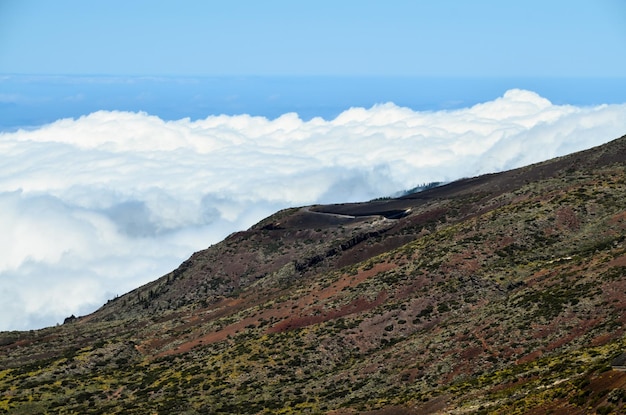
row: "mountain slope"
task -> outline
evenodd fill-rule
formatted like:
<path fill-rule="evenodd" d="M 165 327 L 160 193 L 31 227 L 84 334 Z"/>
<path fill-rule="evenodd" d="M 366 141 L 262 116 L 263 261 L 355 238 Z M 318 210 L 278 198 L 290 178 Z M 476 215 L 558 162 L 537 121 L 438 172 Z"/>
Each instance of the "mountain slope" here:
<path fill-rule="evenodd" d="M 206 250 L 197 253 L 170 274 L 111 301 L 91 315 L 69 320 L 62 326 L 37 331 L 0 333 L 0 411 L 20 413 L 66 412 L 89 413 L 366 413 L 506 413 L 589 413 L 589 408 L 606 413 L 624 408 L 626 401 L 626 375 L 607 366 L 625 348 L 626 298 L 626 136 L 599 147 L 521 169 L 466 179 L 399 198 L 364 203 L 296 208 L 282 211 Z"/>

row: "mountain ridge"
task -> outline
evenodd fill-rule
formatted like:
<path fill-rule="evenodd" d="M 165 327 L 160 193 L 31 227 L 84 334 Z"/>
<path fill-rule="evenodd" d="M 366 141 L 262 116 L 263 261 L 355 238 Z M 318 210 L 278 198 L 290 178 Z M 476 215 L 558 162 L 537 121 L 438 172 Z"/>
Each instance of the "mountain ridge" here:
<path fill-rule="evenodd" d="M 64 325 L 37 331 L 0 333 L 0 391 L 0 411 L 28 410 L 30 395 L 43 411 L 65 410 L 86 413 L 168 413 L 424 413 L 587 413 L 588 408 L 607 413 L 624 409 L 626 376 L 610 367 L 610 360 L 625 349 L 626 231 L 626 135 L 596 148 L 510 171 L 468 178 L 397 198 L 355 203 L 285 209 L 205 250 L 196 253 L 169 274 L 114 299 L 90 315 L 69 320 Z"/>

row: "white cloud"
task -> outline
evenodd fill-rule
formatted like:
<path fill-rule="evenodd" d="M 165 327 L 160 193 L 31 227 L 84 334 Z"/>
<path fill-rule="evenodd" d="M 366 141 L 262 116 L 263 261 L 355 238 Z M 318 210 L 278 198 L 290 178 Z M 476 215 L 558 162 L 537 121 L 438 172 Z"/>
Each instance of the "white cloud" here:
<path fill-rule="evenodd" d="M 193 252 L 215 243 L 233 231 L 246 228 L 282 207 L 319 203 L 366 200 L 432 181 L 443 181 L 521 166 L 597 145 L 626 133 L 626 104 L 591 107 L 558 106 L 530 91 L 511 90 L 501 97 L 474 107 L 450 111 L 418 112 L 389 103 L 367 108 L 351 108 L 329 122 L 318 117 L 306 122 L 291 112 L 273 120 L 249 116 L 211 116 L 202 120 L 165 121 L 144 113 L 99 111 L 77 119 L 66 119 L 32 130 L 0 133 L 0 329 L 22 329 L 54 324 L 70 314 L 88 313 L 116 294 L 122 294 L 173 269 Z"/>

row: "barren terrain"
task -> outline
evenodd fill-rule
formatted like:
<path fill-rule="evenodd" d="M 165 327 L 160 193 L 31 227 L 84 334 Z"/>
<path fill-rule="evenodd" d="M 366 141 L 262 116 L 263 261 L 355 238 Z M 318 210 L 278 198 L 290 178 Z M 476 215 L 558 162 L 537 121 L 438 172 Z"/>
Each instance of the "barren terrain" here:
<path fill-rule="evenodd" d="M 624 413 L 626 402 L 626 373 L 611 369 L 610 361 L 626 349 L 626 136 L 599 147 L 521 169 L 462 180 L 405 196 L 362 203 L 294 208 L 275 213 L 251 228 L 193 255 L 173 272 L 109 302 L 92 314 L 69 320 L 63 325 L 35 331 L 0 333 L 0 413 L 194 413 L 209 414 L 310 413 L 345 414 L 509 413 L 544 414 Z"/>

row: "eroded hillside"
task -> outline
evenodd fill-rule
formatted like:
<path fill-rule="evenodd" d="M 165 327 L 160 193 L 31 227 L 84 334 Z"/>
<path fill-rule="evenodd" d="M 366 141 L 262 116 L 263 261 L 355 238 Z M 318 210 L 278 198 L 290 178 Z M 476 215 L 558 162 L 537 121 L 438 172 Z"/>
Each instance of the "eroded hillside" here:
<path fill-rule="evenodd" d="M 0 333 L 0 410 L 13 413 L 331 413 L 564 413 L 621 412 L 626 404 L 626 373 L 611 369 L 610 361 L 626 349 L 626 164 L 625 136 L 604 146 L 513 171 L 467 179 L 400 198 L 356 204 L 294 208 L 273 215 L 247 231 L 234 234 L 221 243 L 197 253 L 170 274 L 107 303 L 95 313 L 47 330 Z"/>

